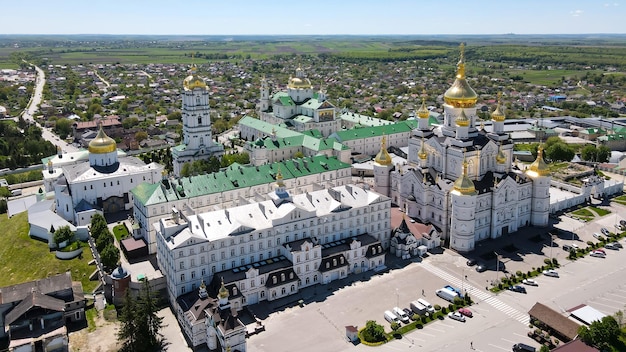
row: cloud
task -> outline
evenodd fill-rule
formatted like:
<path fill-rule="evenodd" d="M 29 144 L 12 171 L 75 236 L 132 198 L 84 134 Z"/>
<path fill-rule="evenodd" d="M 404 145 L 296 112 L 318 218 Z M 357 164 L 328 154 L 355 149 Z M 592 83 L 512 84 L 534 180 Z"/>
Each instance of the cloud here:
<path fill-rule="evenodd" d="M 615 7 L 619 6 L 619 3 L 606 3 L 605 2 L 604 7 L 613 7 L 611 6 Z"/>
<path fill-rule="evenodd" d="M 583 13 L 583 11 L 581 10 L 573 10 L 575 11 L 570 11 L 570 15 L 572 15 L 574 17 L 578 17 L 582 15 Z"/>

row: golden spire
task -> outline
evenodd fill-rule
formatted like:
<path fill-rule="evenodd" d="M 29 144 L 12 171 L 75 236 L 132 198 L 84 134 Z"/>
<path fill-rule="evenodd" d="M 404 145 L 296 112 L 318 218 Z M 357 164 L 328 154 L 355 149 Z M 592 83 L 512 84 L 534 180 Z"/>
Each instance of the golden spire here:
<path fill-rule="evenodd" d="M 277 185 L 280 187 L 285 187 L 283 180 L 283 177 L 280 166 L 279 164 L 276 176 Z"/>
<path fill-rule="evenodd" d="M 463 195 L 472 195 L 476 194 L 475 186 L 472 180 L 467 176 L 468 172 L 468 164 L 464 154 L 463 165 L 462 164 L 463 170 L 461 175 L 454 183 L 453 190 Z"/>
<path fill-rule="evenodd" d="M 427 159 L 428 155 L 424 147 L 424 139 L 422 136 L 421 148 L 419 152 L 418 153 L 418 157 L 423 160 Z"/>
<path fill-rule="evenodd" d="M 457 67 L 457 73 L 456 78 L 453 84 L 444 94 L 444 99 L 445 103 L 456 108 L 461 108 L 474 107 L 478 98 L 476 93 L 469 85 L 466 80 L 464 50 L 465 44 L 461 42 L 460 49 L 460 58 Z"/>
<path fill-rule="evenodd" d="M 422 104 L 420 108 L 418 109 L 417 114 L 419 118 L 429 118 L 430 114 L 425 105 L 426 92 L 424 89 L 422 96 Z"/>
<path fill-rule="evenodd" d="M 543 145 L 539 145 L 537 152 L 537 157 L 535 161 L 529 166 L 526 172 L 530 177 L 546 176 L 550 176 L 550 171 L 548 166 L 543 159 Z"/>
<path fill-rule="evenodd" d="M 218 298 L 222 299 L 226 299 L 229 297 L 229 293 L 228 289 L 226 289 L 223 278 L 221 280 L 221 286 L 218 293 Z"/>
<path fill-rule="evenodd" d="M 502 150 L 501 145 L 502 145 L 500 141 L 498 152 L 496 156 L 496 162 L 499 164 L 505 164 L 506 162 L 506 157 Z"/>
<path fill-rule="evenodd" d="M 188 90 L 192 90 L 196 88 L 200 88 L 207 89 L 206 83 L 200 78 L 196 76 L 196 72 L 197 68 L 194 62 L 194 55 L 192 52 L 192 62 L 190 70 L 190 75 L 183 80 L 183 85 L 184 89 Z"/>
<path fill-rule="evenodd" d="M 505 116 L 501 111 L 500 107 L 501 103 L 501 96 L 502 96 L 501 92 L 499 92 L 497 98 L 497 104 L 495 109 L 491 114 L 492 120 L 498 122 L 502 122 L 505 120 Z"/>
<path fill-rule="evenodd" d="M 392 159 L 388 152 L 387 153 L 386 144 L 386 136 L 383 134 L 381 141 L 381 149 L 375 158 L 375 162 L 376 162 L 381 165 L 387 166 L 392 164 Z"/>
<path fill-rule="evenodd" d="M 465 62 L 464 55 L 465 47 L 465 43 L 461 43 L 459 47 L 460 47 L 460 56 L 459 61 L 457 64 L 457 79 L 465 79 Z"/>
<path fill-rule="evenodd" d="M 457 126 L 462 127 L 468 127 L 470 123 L 470 121 L 468 117 L 466 115 L 463 108 L 460 115 L 455 121 Z"/>

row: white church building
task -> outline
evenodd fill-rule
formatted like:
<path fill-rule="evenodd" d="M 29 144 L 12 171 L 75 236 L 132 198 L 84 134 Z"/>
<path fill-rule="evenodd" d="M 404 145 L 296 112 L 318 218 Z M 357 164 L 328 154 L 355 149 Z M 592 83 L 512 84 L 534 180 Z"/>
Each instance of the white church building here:
<path fill-rule="evenodd" d="M 393 165 L 390 156 L 387 152 L 384 139 L 374 167 L 375 189 L 382 194 L 388 196 L 410 217 L 436 226 L 451 248 L 461 252 L 468 252 L 475 248 L 476 242 L 512 233 L 525 226 L 547 227 L 549 223 L 551 178 L 540 147 L 535 162 L 524 172 L 512 165 L 513 145 L 504 129 L 505 117 L 499 104 L 491 115 L 493 122 L 493 132 L 488 133 L 477 125 L 476 104 L 478 96 L 468 83 L 465 74 L 464 48 L 461 44 L 461 57 L 457 67 L 456 79 L 444 95 L 444 123 L 435 127 L 428 124 L 429 113 L 423 102 L 418 112 L 418 125 L 410 137 L 408 157 L 406 165 Z"/>
<path fill-rule="evenodd" d="M 98 135 L 89 143 L 88 152 L 88 161 L 67 164 L 56 170 L 52 161 L 48 161 L 48 168 L 42 172 L 54 176 L 44 177 L 54 187 L 56 208 L 58 215 L 78 226 L 86 225 L 91 221 L 91 217 L 97 212 L 106 214 L 133 209 L 133 200 L 130 190 L 142 182 L 154 183 L 160 180 L 164 167 L 156 163 L 146 164 L 138 158 L 125 156 L 118 158 L 118 152 L 115 141 L 106 135 L 100 125 Z M 64 154 L 66 159 L 72 157 Z"/>

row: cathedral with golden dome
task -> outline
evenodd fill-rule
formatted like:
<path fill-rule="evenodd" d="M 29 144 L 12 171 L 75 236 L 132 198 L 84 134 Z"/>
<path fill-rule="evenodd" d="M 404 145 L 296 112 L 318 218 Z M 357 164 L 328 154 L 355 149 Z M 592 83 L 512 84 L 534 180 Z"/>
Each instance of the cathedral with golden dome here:
<path fill-rule="evenodd" d="M 261 81 L 259 114 L 260 120 L 277 125 L 285 125 L 291 129 L 301 132 L 314 129 L 320 131 L 323 137 L 327 137 L 337 131 L 341 130 L 341 120 L 337 118 L 335 106 L 328 100 L 324 91 L 320 86 L 319 91 L 315 91 L 311 82 L 306 76 L 303 68 L 299 65 L 295 72 L 295 76 L 290 76 L 285 91 L 279 91 L 271 94 L 268 83 L 264 77 Z"/>
<path fill-rule="evenodd" d="M 44 171 L 44 183 L 48 192 L 54 191 L 56 212 L 61 217 L 77 226 L 82 226 L 88 224 L 95 213 L 108 214 L 132 209 L 133 199 L 130 190 L 140 183 L 145 182 L 156 183 L 162 178 L 163 166 L 156 163 L 146 164 L 138 158 L 129 156 L 118 150 L 115 140 L 107 136 L 100 123 L 98 132 L 95 138 L 89 142 L 88 150 L 65 154 L 60 153 L 47 161 L 47 167 Z"/>
<path fill-rule="evenodd" d="M 390 197 L 406 215 L 419 221 L 435 225 L 442 232 L 442 238 L 448 242 L 450 247 L 461 252 L 473 251 L 477 242 L 513 233 L 526 226 L 547 226 L 550 207 L 549 191 L 551 178 L 540 147 L 536 162 L 523 171 L 513 163 L 513 145 L 504 129 L 505 118 L 499 98 L 491 117 L 493 124 L 493 130 L 488 132 L 479 126 L 476 104 L 478 96 L 466 80 L 464 50 L 462 43 L 455 80 L 443 96 L 444 123 L 434 126 L 428 124 L 428 113 L 422 100 L 422 107 L 417 111 L 418 123 L 410 137 L 406 163 L 393 165 L 383 153 L 374 165 L 375 190 Z"/>
<path fill-rule="evenodd" d="M 183 130 L 182 143 L 171 149 L 173 161 L 173 173 L 177 176 L 179 176 L 184 164 L 198 160 L 209 160 L 212 156 L 221 157 L 224 153 L 224 146 L 213 139 L 210 114 L 209 97 L 209 89 L 204 80 L 196 74 L 197 69 L 195 65 L 192 65 L 189 76 L 185 78 L 183 82 L 182 103 L 181 111 L 182 115 Z"/>

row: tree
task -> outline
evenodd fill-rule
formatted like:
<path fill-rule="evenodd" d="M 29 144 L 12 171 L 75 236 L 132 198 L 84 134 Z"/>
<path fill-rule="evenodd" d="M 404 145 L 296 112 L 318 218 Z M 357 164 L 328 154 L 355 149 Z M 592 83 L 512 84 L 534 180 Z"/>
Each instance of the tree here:
<path fill-rule="evenodd" d="M 539 351 L 540 352 L 550 352 L 550 348 L 548 346 L 542 345 Z"/>
<path fill-rule="evenodd" d="M 91 235 L 96 241 L 100 235 L 101 234 L 107 230 L 108 230 L 106 221 L 104 217 L 100 214 L 96 214 L 92 217 L 91 221 L 90 226 Z"/>
<path fill-rule="evenodd" d="M 105 268 L 112 268 L 116 267 L 117 263 L 119 262 L 120 256 L 119 249 L 112 243 L 108 243 L 100 252 L 100 258 L 102 263 Z"/>
<path fill-rule="evenodd" d="M 367 321 L 365 329 L 363 331 L 363 338 L 368 342 L 377 342 L 384 341 L 385 339 L 384 327 L 382 325 L 378 324 L 373 320 Z"/>
<path fill-rule="evenodd" d="M 595 146 L 593 145 L 588 145 L 581 149 L 581 158 L 586 161 L 595 161 L 597 157 L 597 150 Z"/>
<path fill-rule="evenodd" d="M 100 233 L 100 234 L 96 240 L 96 249 L 101 253 L 110 243 L 111 245 L 115 242 L 113 236 L 107 228 L 105 232 Z"/>
<path fill-rule="evenodd" d="M 568 161 L 568 162 L 572 160 L 575 154 L 573 150 L 569 146 L 563 142 L 558 142 L 552 144 L 546 148 L 546 157 L 551 161 Z"/>
<path fill-rule="evenodd" d="M 72 130 L 72 125 L 73 121 L 69 119 L 65 118 L 61 118 L 56 121 L 54 131 L 58 134 L 61 139 L 63 139 L 67 138 L 67 136 L 71 134 Z"/>
<path fill-rule="evenodd" d="M 604 162 L 608 162 L 610 158 L 611 154 L 611 150 L 609 147 L 605 146 L 600 146 L 597 150 L 597 154 L 596 161 L 601 163 Z"/>
<path fill-rule="evenodd" d="M 138 298 L 134 298 L 127 292 L 125 296 L 125 305 L 121 312 L 120 319 L 122 323 L 118 335 L 118 341 L 122 342 L 122 351 L 144 352 L 159 350 L 162 345 L 162 341 L 159 337 L 159 332 L 162 327 L 162 318 L 157 315 L 158 308 L 157 303 L 157 299 L 151 291 L 148 281 L 144 281 Z"/>
<path fill-rule="evenodd" d="M 148 136 L 147 132 L 143 131 L 139 131 L 135 133 L 135 140 L 139 143 L 144 140 L 148 138 Z"/>
<path fill-rule="evenodd" d="M 589 327 L 581 326 L 578 331 L 580 338 L 586 343 L 602 350 L 610 350 L 610 346 L 617 341 L 621 333 L 617 321 L 611 316 L 606 316 L 599 320 L 594 321 Z"/>
<path fill-rule="evenodd" d="M 60 243 L 71 240 L 73 236 L 73 234 L 69 226 L 62 226 L 55 231 L 53 237 L 54 243 L 58 246 Z"/>

